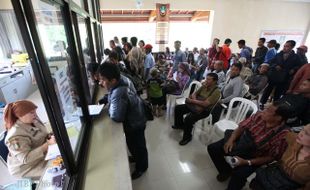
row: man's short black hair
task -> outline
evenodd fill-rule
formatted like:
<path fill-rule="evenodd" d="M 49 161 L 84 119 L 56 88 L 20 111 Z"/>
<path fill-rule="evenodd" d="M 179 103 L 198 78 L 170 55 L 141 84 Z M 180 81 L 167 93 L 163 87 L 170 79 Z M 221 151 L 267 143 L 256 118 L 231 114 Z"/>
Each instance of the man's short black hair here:
<path fill-rule="evenodd" d="M 119 61 L 119 57 L 117 53 L 114 51 L 112 51 L 109 55 L 110 60 L 111 58 L 116 60 Z"/>
<path fill-rule="evenodd" d="M 281 100 L 273 102 L 273 106 L 277 107 L 276 108 L 276 109 L 275 113 L 280 116 L 282 117 L 283 121 L 285 121 L 293 115 L 293 111 L 291 103 L 290 103 L 287 101 L 282 101 Z"/>
<path fill-rule="evenodd" d="M 241 71 L 243 66 L 242 64 L 238 62 L 239 63 L 237 63 L 232 64 L 232 66 L 236 67 L 240 70 L 238 71 Z"/>
<path fill-rule="evenodd" d="M 104 50 L 104 54 L 106 55 L 110 55 L 111 51 L 111 50 L 107 48 L 105 49 Z"/>
<path fill-rule="evenodd" d="M 264 44 L 266 42 L 266 38 L 259 38 L 259 41 L 262 41 Z"/>
<path fill-rule="evenodd" d="M 214 81 L 218 81 L 218 75 L 215 73 L 208 73 L 207 76 L 208 78 L 208 76 L 212 78 Z"/>
<path fill-rule="evenodd" d="M 98 71 L 100 64 L 96 63 L 97 62 L 93 62 L 88 64 L 87 65 L 87 70 L 92 74 L 96 74 Z"/>
<path fill-rule="evenodd" d="M 124 43 L 128 42 L 128 38 L 127 37 L 123 37 L 122 36 L 121 41 Z"/>
<path fill-rule="evenodd" d="M 292 47 L 293 49 L 295 47 L 296 43 L 294 40 L 290 40 L 286 41 L 286 43 L 290 43 L 290 44 Z"/>
<path fill-rule="evenodd" d="M 245 45 L 246 41 L 242 39 L 237 42 L 237 43 L 241 45 Z"/>
<path fill-rule="evenodd" d="M 132 45 L 132 46 L 136 46 L 137 44 L 138 39 L 136 37 L 132 37 L 131 36 L 130 41 Z"/>
<path fill-rule="evenodd" d="M 116 79 L 118 82 L 120 79 L 120 72 L 119 67 L 115 64 L 112 63 L 108 61 L 100 65 L 99 70 L 99 74 L 104 77 L 108 79 L 109 80 Z"/>
<path fill-rule="evenodd" d="M 225 38 L 224 44 L 227 44 L 232 43 L 232 40 L 228 38 L 226 40 Z"/>
<path fill-rule="evenodd" d="M 115 41 L 114 40 L 110 40 L 109 43 L 113 43 L 111 44 L 115 45 Z"/>

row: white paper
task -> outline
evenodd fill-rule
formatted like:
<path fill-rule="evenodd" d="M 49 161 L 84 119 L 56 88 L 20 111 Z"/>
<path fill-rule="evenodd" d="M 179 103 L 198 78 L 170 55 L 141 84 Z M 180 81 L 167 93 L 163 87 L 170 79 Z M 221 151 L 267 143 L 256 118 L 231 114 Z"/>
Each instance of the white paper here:
<path fill-rule="evenodd" d="M 89 105 L 88 107 L 90 116 L 91 115 L 96 115 L 100 114 L 100 113 L 102 110 L 104 106 L 104 104 L 100 105 Z"/>
<path fill-rule="evenodd" d="M 57 158 L 56 157 L 61 155 L 57 144 L 51 144 L 53 145 L 49 145 L 48 148 L 47 154 L 45 158 L 45 160 L 49 160 Z"/>

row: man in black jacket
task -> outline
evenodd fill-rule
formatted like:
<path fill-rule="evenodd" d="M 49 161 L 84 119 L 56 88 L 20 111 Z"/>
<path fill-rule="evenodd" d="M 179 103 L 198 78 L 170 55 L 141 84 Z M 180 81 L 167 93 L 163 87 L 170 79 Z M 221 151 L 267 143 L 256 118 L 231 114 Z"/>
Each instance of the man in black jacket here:
<path fill-rule="evenodd" d="M 263 95 L 261 99 L 261 104 L 264 105 L 267 101 L 269 96 L 274 88 L 275 88 L 274 99 L 274 101 L 277 100 L 285 93 L 289 86 L 289 84 L 297 70 L 302 66 L 301 62 L 299 58 L 293 49 L 296 44 L 296 42 L 292 40 L 288 40 L 284 45 L 283 50 L 274 57 L 270 62 L 271 69 L 269 79 L 269 84 L 265 90 Z"/>

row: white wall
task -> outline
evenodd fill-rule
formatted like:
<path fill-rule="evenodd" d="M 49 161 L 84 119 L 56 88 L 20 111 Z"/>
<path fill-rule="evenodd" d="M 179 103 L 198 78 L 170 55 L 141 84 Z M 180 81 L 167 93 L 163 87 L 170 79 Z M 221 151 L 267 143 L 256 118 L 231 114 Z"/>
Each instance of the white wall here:
<path fill-rule="evenodd" d="M 5 10 L 9 9 L 13 9 L 11 2 L 11 0 L 0 0 L 0 10 L 3 9 L 7 9 Z"/>
<path fill-rule="evenodd" d="M 214 22 L 212 32 L 212 38 L 217 37 L 223 40 L 228 37 L 232 39 L 233 41 L 232 47 L 234 51 L 238 51 L 236 41 L 242 38 L 246 40 L 248 45 L 255 48 L 258 39 L 262 30 L 303 30 L 307 36 L 310 26 L 310 3 L 304 2 L 297 2 L 274 0 L 191 0 L 193 1 L 187 0 L 142 0 L 142 4 L 141 9 L 155 9 L 155 3 L 170 3 L 171 9 L 186 10 L 214 10 Z M 136 0 L 119 1 L 109 0 L 100 0 L 101 9 L 136 9 Z M 306 40 L 306 35 L 304 40 Z"/>

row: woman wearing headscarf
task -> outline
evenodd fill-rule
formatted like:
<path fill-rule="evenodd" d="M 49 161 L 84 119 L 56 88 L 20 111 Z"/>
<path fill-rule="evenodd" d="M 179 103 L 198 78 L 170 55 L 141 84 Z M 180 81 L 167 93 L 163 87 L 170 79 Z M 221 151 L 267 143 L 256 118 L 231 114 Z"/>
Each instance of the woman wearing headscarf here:
<path fill-rule="evenodd" d="M 56 143 L 54 136 L 49 135 L 46 128 L 43 124 L 38 118 L 36 112 L 37 106 L 31 102 L 26 100 L 22 100 L 12 103 L 8 104 L 5 108 L 4 115 L 5 127 L 8 133 L 6 137 L 5 142 L 9 150 L 8 158 L 7 161 L 8 169 L 11 175 L 18 177 L 28 177 L 34 179 L 39 179 L 45 169 L 46 165 L 45 156 L 48 149 L 48 145 Z"/>

